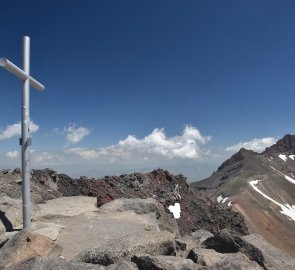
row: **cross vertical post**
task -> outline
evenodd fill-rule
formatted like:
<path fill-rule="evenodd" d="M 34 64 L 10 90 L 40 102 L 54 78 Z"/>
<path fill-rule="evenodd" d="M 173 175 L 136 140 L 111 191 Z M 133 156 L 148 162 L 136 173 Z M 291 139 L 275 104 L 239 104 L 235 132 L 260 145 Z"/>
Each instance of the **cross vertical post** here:
<path fill-rule="evenodd" d="M 23 229 L 29 229 L 31 228 L 30 189 L 30 154 L 29 150 L 30 142 L 30 131 L 29 127 L 30 121 L 29 117 L 30 87 L 30 82 L 28 77 L 26 80 L 23 80 L 22 99 L 21 120 L 22 118 L 21 127 L 21 138 L 22 160 L 22 188 L 23 212 Z M 30 38 L 24 35 L 23 40 L 23 70 L 29 77 L 30 73 Z"/>
<path fill-rule="evenodd" d="M 30 111 L 30 86 L 42 92 L 46 88 L 42 84 L 30 76 L 30 38 L 27 36 L 23 36 L 23 70 L 5 58 L 0 58 L 0 67 L 2 67 L 17 77 L 22 80 L 22 89 L 21 124 L 21 138 L 20 140 L 22 156 L 22 192 L 23 214 L 23 229 L 31 229 L 31 215 L 30 182 L 30 154 L 29 149 L 31 144 L 30 131 L 30 119 L 29 115 Z"/>

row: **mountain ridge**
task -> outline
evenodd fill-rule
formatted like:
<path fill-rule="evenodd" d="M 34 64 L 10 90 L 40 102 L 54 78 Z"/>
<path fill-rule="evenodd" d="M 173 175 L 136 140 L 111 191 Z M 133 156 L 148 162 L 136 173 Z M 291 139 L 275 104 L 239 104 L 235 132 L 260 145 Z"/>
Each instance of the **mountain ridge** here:
<path fill-rule="evenodd" d="M 191 183 L 192 188 L 207 195 L 212 199 L 217 201 L 226 208 L 231 208 L 235 211 L 240 212 L 245 218 L 248 227 L 251 233 L 257 233 L 261 235 L 274 245 L 288 252 L 295 257 L 295 234 L 293 229 L 295 220 L 295 205 L 294 201 L 295 189 L 295 135 L 287 134 L 275 144 L 267 148 L 261 153 L 256 153 L 250 150 L 242 149 L 233 155 L 228 159 L 209 177 L 198 182 Z"/>

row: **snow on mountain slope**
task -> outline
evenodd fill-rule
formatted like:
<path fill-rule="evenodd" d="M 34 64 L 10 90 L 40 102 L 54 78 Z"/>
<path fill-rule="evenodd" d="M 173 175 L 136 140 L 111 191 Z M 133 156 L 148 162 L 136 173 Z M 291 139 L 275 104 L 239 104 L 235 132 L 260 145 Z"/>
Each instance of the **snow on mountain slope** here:
<path fill-rule="evenodd" d="M 289 219 L 295 221 L 295 205 L 292 205 L 292 206 L 288 204 L 284 205 L 280 203 L 279 203 L 262 192 L 257 186 L 259 184 L 260 180 L 253 180 L 248 183 L 252 186 L 252 188 L 255 190 L 268 200 L 274 203 L 280 207 L 281 209 L 281 213 L 289 217 Z"/>

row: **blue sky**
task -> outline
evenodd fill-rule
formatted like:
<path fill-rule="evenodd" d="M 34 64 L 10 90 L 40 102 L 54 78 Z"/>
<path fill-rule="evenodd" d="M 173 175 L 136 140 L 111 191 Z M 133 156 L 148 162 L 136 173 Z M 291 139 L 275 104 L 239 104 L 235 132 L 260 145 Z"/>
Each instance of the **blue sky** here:
<path fill-rule="evenodd" d="M 97 176 L 164 167 L 176 173 L 182 173 L 192 179 L 200 179 L 211 174 L 218 165 L 242 146 L 259 151 L 287 133 L 294 134 L 295 36 L 295 1 L 165 1 L 161 0 L 123 1 L 18 1 L 1 1 L 0 31 L 1 35 L 0 57 L 6 57 L 21 67 L 22 36 L 27 35 L 31 36 L 31 75 L 47 86 L 43 94 L 31 89 L 31 118 L 33 122 L 32 168 L 48 167 L 74 175 L 82 174 Z M 0 70 L 0 167 L 14 167 L 20 164 L 18 133 L 20 117 L 20 82 L 5 70 Z"/>

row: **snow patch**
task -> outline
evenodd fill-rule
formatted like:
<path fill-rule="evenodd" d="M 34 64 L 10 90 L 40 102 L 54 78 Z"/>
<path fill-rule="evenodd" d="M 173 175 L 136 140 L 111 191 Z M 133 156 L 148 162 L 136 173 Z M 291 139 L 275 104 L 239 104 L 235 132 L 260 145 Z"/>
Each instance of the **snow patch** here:
<path fill-rule="evenodd" d="M 295 184 L 295 179 L 292 178 L 286 175 L 274 168 L 275 167 L 270 166 L 272 169 L 276 171 L 283 176 L 284 176 L 284 178 L 294 184 Z"/>
<path fill-rule="evenodd" d="M 232 206 L 232 202 L 230 200 L 228 203 L 228 207 Z"/>
<path fill-rule="evenodd" d="M 295 180 L 292 178 L 286 175 L 284 175 L 285 179 L 289 181 L 294 184 L 295 184 Z"/>
<path fill-rule="evenodd" d="M 248 183 L 252 186 L 253 189 L 259 193 L 264 197 L 270 201 L 274 203 L 280 207 L 281 209 L 280 213 L 284 214 L 284 215 L 288 216 L 289 220 L 291 220 L 295 221 L 295 205 L 285 204 L 283 204 L 279 203 L 267 195 L 262 192 L 262 191 L 257 188 L 257 186 L 260 181 L 261 180 L 253 180 Z"/>
<path fill-rule="evenodd" d="M 179 203 L 175 203 L 173 207 L 173 205 L 170 205 L 168 208 L 171 213 L 173 213 L 173 215 L 175 219 L 179 219 L 180 218 L 180 214 L 181 210 L 180 205 Z"/>
<path fill-rule="evenodd" d="M 222 203 L 226 203 L 225 202 L 228 198 L 229 197 L 225 197 L 222 201 Z"/>
<path fill-rule="evenodd" d="M 217 197 L 217 202 L 219 203 L 223 200 L 223 196 L 221 195 Z"/>
<path fill-rule="evenodd" d="M 286 155 L 280 154 L 279 157 L 280 158 L 284 161 L 287 161 L 287 159 Z"/>
<path fill-rule="evenodd" d="M 217 197 L 217 202 L 219 203 L 222 202 L 220 203 L 225 203 L 228 198 L 228 197 L 223 198 L 223 196 L 221 195 Z"/>
<path fill-rule="evenodd" d="M 289 155 L 289 158 L 293 160 L 295 160 L 295 155 Z"/>

